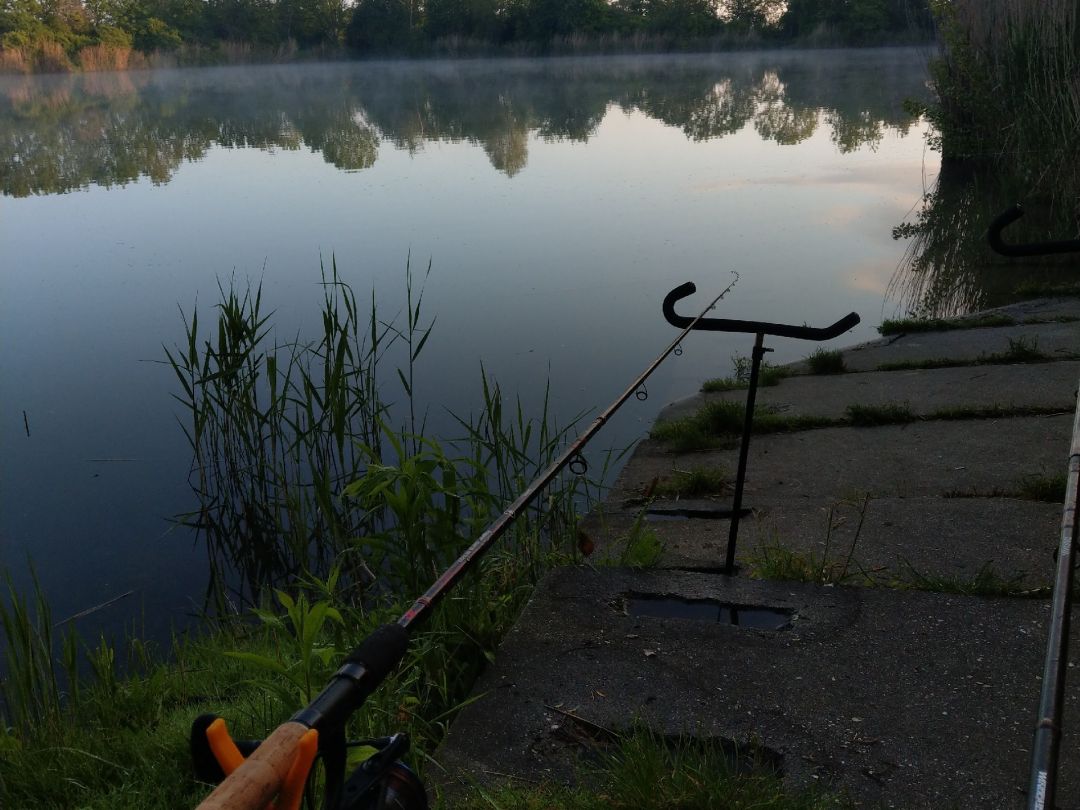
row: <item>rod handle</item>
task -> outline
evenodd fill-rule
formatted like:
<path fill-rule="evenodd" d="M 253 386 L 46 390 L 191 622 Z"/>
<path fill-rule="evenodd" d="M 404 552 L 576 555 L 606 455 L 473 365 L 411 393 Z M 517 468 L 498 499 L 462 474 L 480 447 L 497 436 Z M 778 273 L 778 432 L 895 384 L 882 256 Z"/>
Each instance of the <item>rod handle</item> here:
<path fill-rule="evenodd" d="M 308 727 L 300 723 L 290 721 L 281 725 L 231 774 L 198 806 L 198 810 L 264 810 L 269 802 L 280 790 L 295 760 L 301 738 L 309 731 Z"/>

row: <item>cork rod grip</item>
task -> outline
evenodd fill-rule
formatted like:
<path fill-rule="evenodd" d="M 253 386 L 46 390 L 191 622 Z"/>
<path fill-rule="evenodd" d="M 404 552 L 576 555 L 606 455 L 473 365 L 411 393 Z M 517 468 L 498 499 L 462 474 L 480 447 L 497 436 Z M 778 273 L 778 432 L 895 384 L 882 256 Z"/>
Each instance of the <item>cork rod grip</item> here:
<path fill-rule="evenodd" d="M 288 774 L 295 757 L 300 740 L 309 729 L 300 723 L 290 721 L 281 725 L 231 774 L 198 806 L 198 810 L 265 810 L 268 803 L 277 793 Z"/>

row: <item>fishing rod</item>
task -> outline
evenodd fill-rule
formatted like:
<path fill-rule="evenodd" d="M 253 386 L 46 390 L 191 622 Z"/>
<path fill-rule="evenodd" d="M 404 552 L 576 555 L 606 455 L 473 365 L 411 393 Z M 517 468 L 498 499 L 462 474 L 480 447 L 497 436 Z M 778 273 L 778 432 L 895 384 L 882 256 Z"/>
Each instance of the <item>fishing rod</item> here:
<path fill-rule="evenodd" d="M 1027 804 L 1028 810 L 1044 810 L 1055 807 L 1055 800 L 1069 645 L 1069 638 L 1074 572 L 1077 559 L 1076 544 L 1080 527 L 1080 405 L 1074 417 L 1067 472 L 1066 488 L 1058 548 L 1056 554 L 1055 575 L 1038 713 L 1031 755 Z M 1042 255 L 1080 251 L 1080 239 L 1008 245 L 1001 238 L 1002 230 L 1023 215 L 1023 207 L 1017 204 L 1001 213 L 990 225 L 987 237 L 991 247 L 999 254 L 1012 257 Z"/>
<path fill-rule="evenodd" d="M 363 742 L 377 751 L 346 778 L 345 723 L 404 657 L 411 632 L 432 613 L 433 609 L 480 557 L 494 544 L 528 505 L 565 467 L 580 472 L 586 467 L 580 450 L 630 397 L 643 390 L 643 383 L 671 353 L 680 353 L 680 342 L 734 286 L 739 276 L 733 272 L 734 280 L 714 298 L 609 406 L 603 410 L 568 448 L 514 500 L 396 621 L 379 627 L 351 652 L 320 694 L 262 741 L 232 741 L 222 718 L 204 714 L 193 723 L 190 744 L 197 775 L 205 781 L 221 783 L 199 806 L 199 810 L 263 810 L 272 799 L 276 810 L 298 810 L 316 755 L 322 756 L 325 775 L 324 810 L 427 810 L 426 792 L 418 777 L 401 760 L 410 745 L 405 733 Z"/>

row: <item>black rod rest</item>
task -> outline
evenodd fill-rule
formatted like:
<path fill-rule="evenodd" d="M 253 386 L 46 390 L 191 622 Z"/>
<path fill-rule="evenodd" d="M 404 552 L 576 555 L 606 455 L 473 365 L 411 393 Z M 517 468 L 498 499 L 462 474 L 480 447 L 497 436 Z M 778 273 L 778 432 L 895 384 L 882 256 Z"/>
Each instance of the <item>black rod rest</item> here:
<path fill-rule="evenodd" d="M 664 299 L 662 307 L 665 319 L 674 326 L 685 329 L 755 334 L 755 342 L 751 357 L 751 368 L 747 388 L 747 395 L 729 529 L 729 533 L 723 572 L 729 575 L 736 574 L 735 556 L 740 520 L 743 510 L 742 504 L 759 377 L 764 355 L 773 350 L 765 347 L 763 342 L 766 335 L 814 341 L 822 341 L 837 337 L 861 322 L 857 313 L 851 312 L 830 326 L 820 328 L 754 321 L 700 317 L 696 320 L 675 314 L 674 303 L 696 292 L 696 284 L 687 282 L 670 291 Z"/>
<path fill-rule="evenodd" d="M 861 322 L 860 318 L 854 311 L 829 326 L 820 328 L 753 321 L 712 318 L 701 318 L 693 328 L 697 330 L 762 334 L 806 340 L 823 341 L 837 337 Z M 686 328 L 694 319 L 676 314 L 674 304 L 696 292 L 696 285 L 692 282 L 686 282 L 668 293 L 663 302 L 663 315 L 670 324 L 679 328 Z"/>
<path fill-rule="evenodd" d="M 988 228 L 987 239 L 992 249 L 1000 255 L 1011 257 L 1035 256 L 1065 253 L 1080 252 L 1080 239 L 1064 240 L 1031 243 L 1009 244 L 1002 239 L 1002 232 L 1006 227 L 1020 218 L 1025 214 L 1021 204 L 1017 204 L 999 214 L 993 221 Z"/>

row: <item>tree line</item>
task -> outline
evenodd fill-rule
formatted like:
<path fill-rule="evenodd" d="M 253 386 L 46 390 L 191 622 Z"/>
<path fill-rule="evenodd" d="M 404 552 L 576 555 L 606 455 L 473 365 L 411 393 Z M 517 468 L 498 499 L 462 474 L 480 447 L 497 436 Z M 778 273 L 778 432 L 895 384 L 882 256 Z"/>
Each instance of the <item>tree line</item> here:
<path fill-rule="evenodd" d="M 60 61 L 88 48 L 129 49 L 144 53 L 197 49 L 240 52 L 287 55 L 303 52 L 340 55 L 419 55 L 457 50 L 464 52 L 544 53 L 559 49 L 559 43 L 629 50 L 671 50 L 713 42 L 765 44 L 798 41 L 826 44 L 864 44 L 929 37 L 933 27 L 927 0 L 513 0 L 0 0 L 0 48 L 39 57 L 36 67 L 48 69 L 47 53 Z"/>

